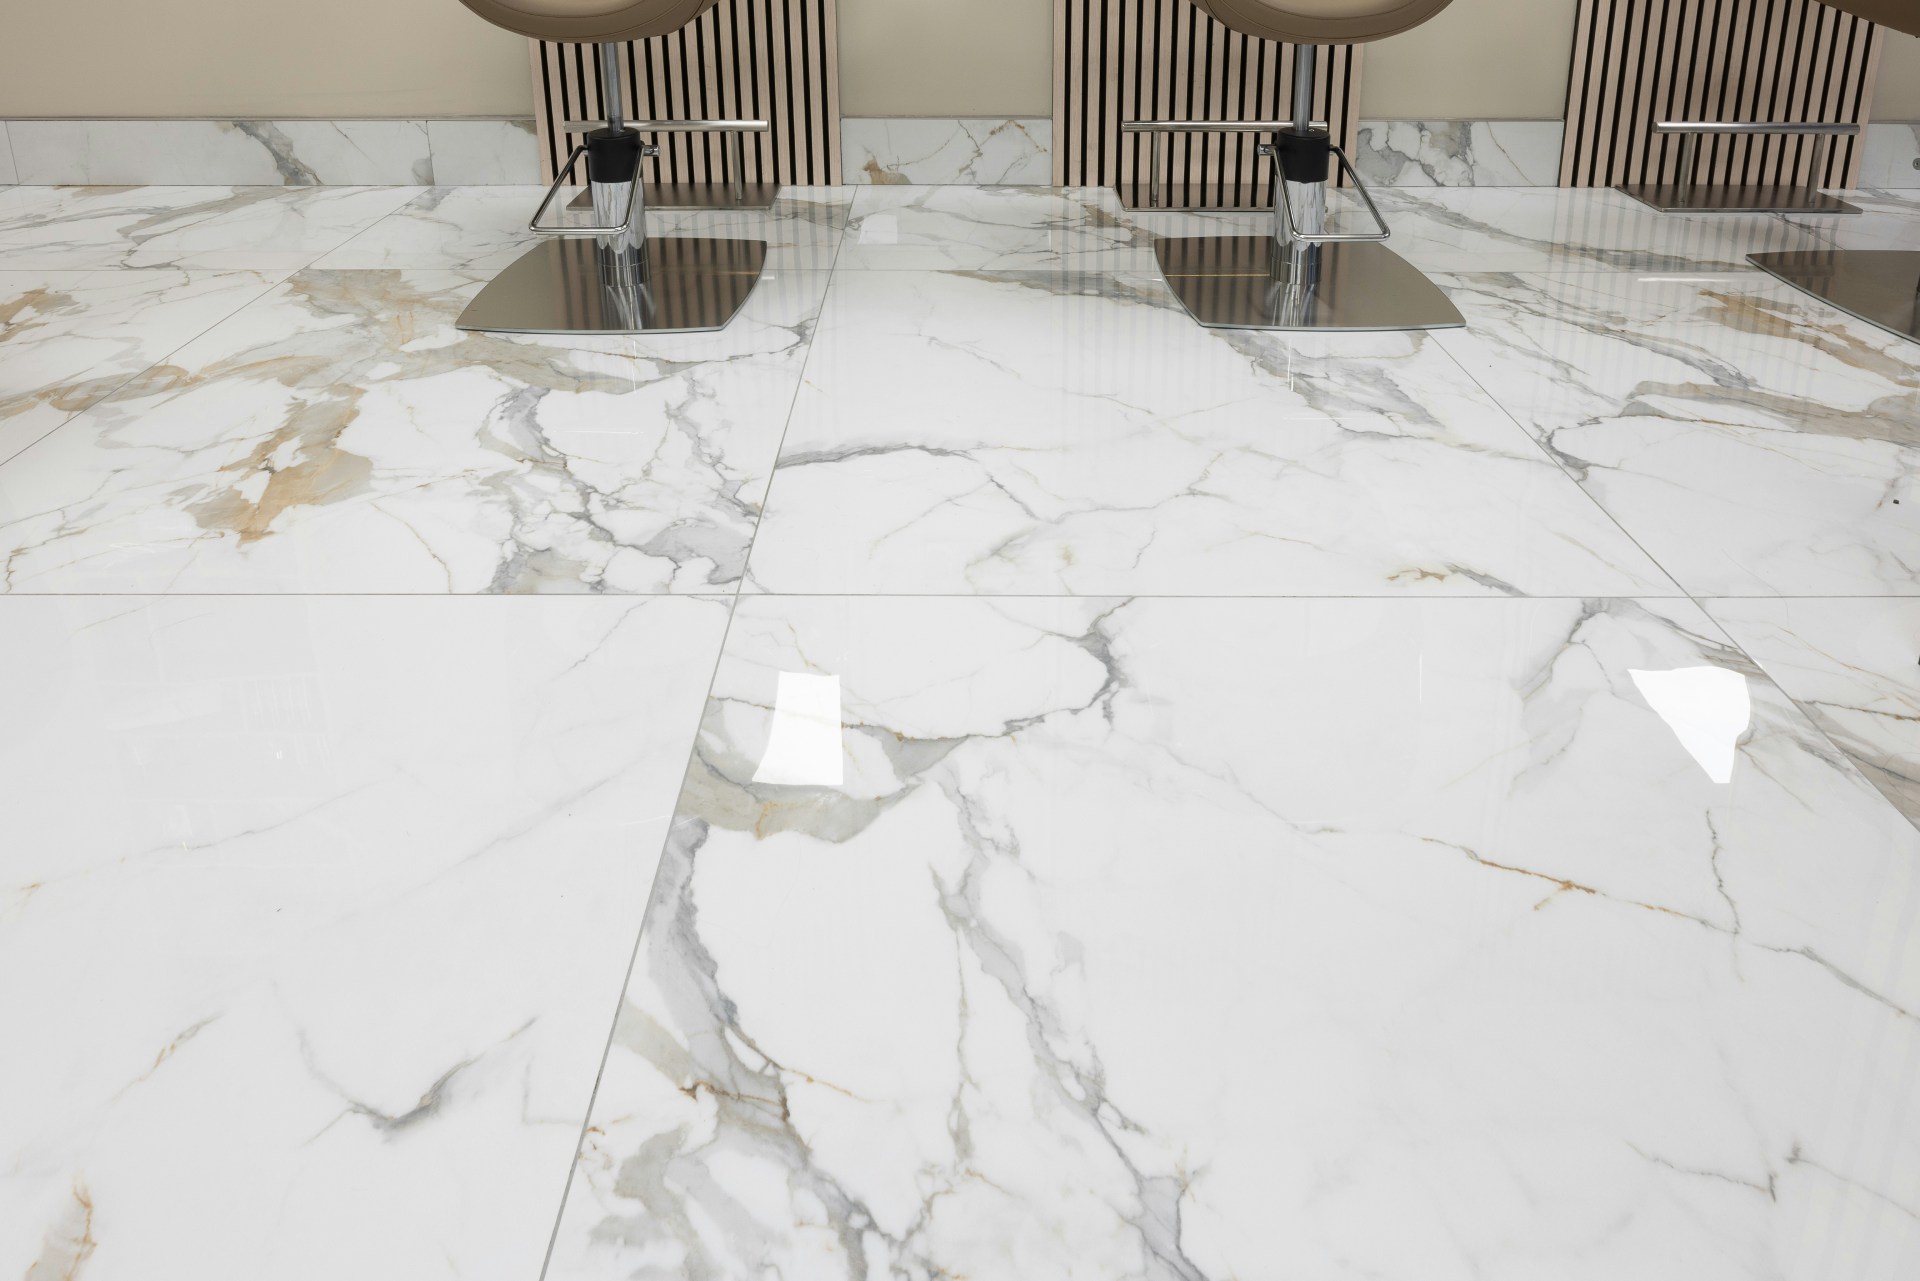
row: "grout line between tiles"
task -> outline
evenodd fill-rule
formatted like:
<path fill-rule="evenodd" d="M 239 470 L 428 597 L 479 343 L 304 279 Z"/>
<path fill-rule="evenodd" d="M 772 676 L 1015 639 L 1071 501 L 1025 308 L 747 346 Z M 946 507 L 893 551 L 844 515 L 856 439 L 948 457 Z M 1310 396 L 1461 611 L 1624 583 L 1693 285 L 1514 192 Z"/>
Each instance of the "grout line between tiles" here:
<path fill-rule="evenodd" d="M 682 799 L 699 756 L 700 735 L 730 640 L 732 625 L 738 615 L 752 553 L 771 498 L 773 481 L 798 399 L 820 334 L 845 233 L 844 227 L 826 271 L 827 278 L 779 438 L 770 460 L 767 487 L 728 606 L 728 614 L 706 688 L 699 703 L 681 786 L 677 789 L 656 866 L 634 934 L 633 943 L 593 1083 L 583 1113 L 573 1159 L 569 1163 L 539 1275 L 544 1281 L 549 1271 L 590 1126 L 633 974 L 646 936 L 646 929 L 670 845 L 675 837 Z"/>
<path fill-rule="evenodd" d="M 0 469 L 6 466 L 72 423 L 113 399 L 139 378 L 166 363 L 183 349 L 249 308 L 285 284 L 299 268 L 277 277 L 272 272 L 256 272 L 266 281 L 259 291 L 251 294 L 205 326 L 167 348 L 150 363 L 137 369 L 79 410 L 65 417 L 11 452 L 0 457 Z M 131 272 L 170 270 L 189 275 L 200 271 L 192 268 L 151 268 L 104 267 L 85 270 L 86 277 Z M 206 276 L 248 274 L 248 269 L 207 269 Z M 51 595 L 69 595 L 73 593 L 47 593 Z M 107 595 L 119 595 L 123 593 L 101 593 Z"/>
<path fill-rule="evenodd" d="M 1742 656 L 1802 717 L 1807 729 L 1828 745 L 1845 765 L 1891 809 L 1920 829 L 1920 819 L 1910 818 L 1868 778 L 1854 757 L 1828 732 L 1810 708 L 1788 690 L 1759 657 L 1747 650 L 1707 605 L 1713 601 L 1747 599 L 1770 600 L 1805 599 L 1834 599 L 1818 597 L 1782 597 L 1699 596 L 1685 587 L 1678 577 L 1655 557 L 1570 471 L 1506 406 L 1453 351 L 1440 347 L 1494 404 L 1582 493 L 1664 574 L 1685 593 L 1686 598 L 1733 652 Z M 1843 599 L 1915 599 L 1911 597 L 1838 598 Z"/>

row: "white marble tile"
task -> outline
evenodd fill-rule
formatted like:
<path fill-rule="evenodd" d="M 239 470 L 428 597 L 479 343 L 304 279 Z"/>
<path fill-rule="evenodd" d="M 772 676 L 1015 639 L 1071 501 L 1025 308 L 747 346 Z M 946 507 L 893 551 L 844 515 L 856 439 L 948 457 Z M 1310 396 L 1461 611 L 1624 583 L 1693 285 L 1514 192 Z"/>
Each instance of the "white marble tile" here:
<path fill-rule="evenodd" d="M 1468 328 L 1438 338 L 1680 584 L 1696 595 L 1920 595 L 1920 454 L 1920 372 L 1911 343 L 1848 317 L 1764 275 L 1653 277 L 1606 275 L 1453 277 L 1442 281 L 1468 318 Z"/>
<path fill-rule="evenodd" d="M 1909 599 L 1725 599 L 1707 603 L 1711 615 L 1909 819 L 1920 825 L 1920 681 L 1920 602 Z"/>
<path fill-rule="evenodd" d="M 836 275 L 789 426 L 748 574 L 756 589 L 777 592 L 1100 594 L 1677 594 L 1677 589 L 1441 351 L 1421 335 L 1287 336 L 1200 330 L 1155 279 L 1030 274 L 855 272 Z"/>
<path fill-rule="evenodd" d="M 519 185 L 540 183 L 540 163 L 533 119 L 529 118 L 506 119 L 438 119 L 426 121 L 432 160 L 432 181 L 442 186 L 467 185 Z"/>
<path fill-rule="evenodd" d="M 201 1278 L 530 1281 L 540 1268 L 727 615 L 726 602 L 695 599 L 533 601 L 222 598 L 0 601 L 0 789 L 7 831 L 0 883 L 0 1275 L 112 1281 Z"/>
<path fill-rule="evenodd" d="M 1361 121 L 1354 163 L 1366 183 L 1389 186 L 1552 186 L 1557 183 L 1564 126 L 1560 120 Z"/>
<path fill-rule="evenodd" d="M 429 189 L 314 263 L 321 269 L 407 269 L 475 271 L 493 274 L 515 260 L 540 240 L 527 226 L 545 191 L 541 186 L 451 187 Z"/>
<path fill-rule="evenodd" d="M 318 267 L 344 269 L 456 269 L 494 273 L 514 261 L 541 239 L 526 226 L 544 195 L 544 187 L 439 187 L 427 192 L 317 262 Z M 649 234 L 758 239 L 768 243 L 768 267 L 777 271 L 830 269 L 835 261 L 852 196 L 844 188 L 786 188 L 770 210 L 715 210 L 651 209 L 646 217 Z"/>
<path fill-rule="evenodd" d="M 473 273 L 311 270 L 300 274 L 0 468 L 0 587 L 17 592 L 699 592 L 738 581 L 826 283 L 821 273 L 770 273 L 725 333 L 565 341 L 462 333 L 453 324 L 484 278 Z"/>
<path fill-rule="evenodd" d="M 426 122 L 417 120 L 171 120 L 13 120 L 8 125 L 21 182 L 40 184 L 353 185 L 411 185 L 434 181 Z"/>
<path fill-rule="evenodd" d="M 300 188 L 150 187 L 22 187 L 14 199 L 0 204 L 0 269 L 79 269 L 101 267 L 169 267 L 290 273 L 340 245 L 416 197 L 417 188 Z"/>
<path fill-rule="evenodd" d="M 20 271 L 0 269 L 0 463 L 158 362 L 180 345 L 267 291 L 276 281 L 260 272 L 184 272 L 172 269 L 84 271 Z"/>
<path fill-rule="evenodd" d="M 1767 1276 L 1896 1281 L 1920 1271 L 1920 1075 L 1920 837 L 1691 604 L 1558 601 L 1023 601 L 747 598 L 735 617 L 554 1246 L 547 1281 L 608 1278 L 1117 1277 L 1744 1281 Z M 813 785 L 756 783 L 783 674 L 837 678 L 842 725 Z"/>
<path fill-rule="evenodd" d="M 1889 122 L 1868 124 L 1859 180 L 1862 187 L 1905 188 L 1920 188 L 1920 123 Z"/>
<path fill-rule="evenodd" d="M 847 118 L 842 125 L 845 179 L 850 184 L 903 185 L 1047 185 L 1052 182 L 1051 119 Z"/>
<path fill-rule="evenodd" d="M 10 185 L 18 182 L 17 168 L 14 160 L 7 121 L 0 121 L 0 186 Z"/>
<path fill-rule="evenodd" d="M 1140 230 L 1143 220 L 1122 210 L 1112 189 L 933 186 L 871 186 L 858 188 L 837 266 L 841 269 L 941 270 L 945 269 L 1121 271 L 1154 269 L 1150 238 Z"/>

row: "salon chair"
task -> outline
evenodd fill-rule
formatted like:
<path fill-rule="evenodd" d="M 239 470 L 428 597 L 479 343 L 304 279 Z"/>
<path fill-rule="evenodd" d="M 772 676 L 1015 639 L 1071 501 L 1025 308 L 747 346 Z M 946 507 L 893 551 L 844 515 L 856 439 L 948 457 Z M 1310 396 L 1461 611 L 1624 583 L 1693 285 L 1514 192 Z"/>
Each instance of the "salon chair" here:
<path fill-rule="evenodd" d="M 1785 282 L 1863 320 L 1920 342 L 1920 250 L 1827 249 L 1749 254 L 1749 261 Z M 1907 34 L 1920 35 L 1920 0 L 1822 0 L 1831 7 Z"/>
<path fill-rule="evenodd" d="M 517 34 L 537 39 L 597 44 L 606 119 L 593 124 L 556 176 L 528 229 L 547 238 L 505 269 L 474 298 L 458 322 L 460 329 L 527 333 L 640 334 L 722 330 L 745 303 L 764 270 L 767 246 L 763 241 L 648 235 L 641 162 L 657 152 L 624 117 L 618 57 L 620 43 L 675 33 L 714 6 L 719 0 L 460 0 L 472 12 Z M 548 211 L 584 158 L 592 212 L 588 220 L 547 219 Z"/>
<path fill-rule="evenodd" d="M 1426 329 L 1462 326 L 1462 316 L 1436 284 L 1382 244 L 1391 234 L 1347 156 L 1324 129 L 1312 125 L 1316 46 L 1373 41 L 1411 29 L 1443 10 L 1450 0 L 1194 0 L 1199 9 L 1246 36 L 1295 44 L 1291 123 L 1259 149 L 1273 166 L 1273 225 L 1269 235 L 1156 238 L 1156 256 L 1171 288 L 1200 325 L 1222 328 L 1333 331 Z M 1336 162 L 1346 172 L 1372 224 L 1371 230 L 1336 232 L 1329 229 L 1326 194 Z"/>

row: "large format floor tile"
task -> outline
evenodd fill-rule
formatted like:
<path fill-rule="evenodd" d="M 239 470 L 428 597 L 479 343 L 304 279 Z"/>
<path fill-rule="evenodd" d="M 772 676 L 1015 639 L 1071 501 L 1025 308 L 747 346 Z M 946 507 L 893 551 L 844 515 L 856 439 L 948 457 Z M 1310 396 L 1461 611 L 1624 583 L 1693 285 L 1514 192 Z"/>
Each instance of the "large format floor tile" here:
<path fill-rule="evenodd" d="M 761 599 L 738 606 L 548 1267 L 548 1281 L 626 1277 L 1186 1278 L 1590 1281 L 1900 1281 L 1920 1270 L 1920 1075 L 1920 836 L 1689 602 Z"/>
<path fill-rule="evenodd" d="M 753 586 L 773 592 L 995 592 L 1037 594 L 1678 594 L 1670 581 L 1426 335 L 1289 336 L 1205 331 L 1193 325 L 1156 278 L 971 272 L 842 272 L 835 277 L 749 567 Z"/>
<path fill-rule="evenodd" d="M 1908 595 L 1920 592 L 1920 487 L 1915 484 L 1920 434 L 1920 366 L 1913 343 L 1856 320 L 1765 276 L 1646 277 L 1617 273 L 1579 276 L 1491 275 L 1449 278 L 1446 283 L 1470 324 L 1438 339 L 1686 589 L 1698 595 Z"/>
<path fill-rule="evenodd" d="M 1912 599 L 1731 599 L 1708 602 L 1709 612 L 1811 718 L 1910 819 L 1920 825 L 1920 687 L 1920 602 Z"/>
<path fill-rule="evenodd" d="M 0 600 L 0 1027 L 0 1276 L 120 1281 L 162 1278 L 535 1281 L 551 1230 L 728 611 L 716 600 L 91 599 Z"/>
<path fill-rule="evenodd" d="M 239 269 L 286 273 L 307 265 L 413 199 L 419 188 L 283 187 L 183 187 L 33 187 L 0 208 L 0 268 L 78 269 L 116 266 Z"/>
<path fill-rule="evenodd" d="M 826 282 L 823 273 L 779 273 L 763 281 L 739 319 L 724 333 L 566 342 L 460 333 L 453 322 L 482 279 L 471 272 L 305 271 L 0 469 L 0 587 L 14 591 L 406 592 L 703 591 L 738 581 Z"/>
<path fill-rule="evenodd" d="M 257 272 L 186 272 L 170 269 L 92 271 L 0 270 L 0 463 L 157 362 L 168 353 L 269 289 L 274 279 Z"/>

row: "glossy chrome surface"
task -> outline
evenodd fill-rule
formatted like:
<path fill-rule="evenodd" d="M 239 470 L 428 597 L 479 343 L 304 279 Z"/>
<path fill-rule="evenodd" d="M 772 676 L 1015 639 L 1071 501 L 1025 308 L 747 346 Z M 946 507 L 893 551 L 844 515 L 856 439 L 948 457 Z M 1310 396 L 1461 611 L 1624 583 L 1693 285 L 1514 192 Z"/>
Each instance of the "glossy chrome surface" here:
<path fill-rule="evenodd" d="M 612 250 L 593 240 L 559 239 L 534 247 L 486 286 L 467 307 L 457 323 L 460 329 L 534 334 L 637 335 L 652 333 L 695 333 L 722 330 L 745 305 L 761 275 L 767 255 L 764 242 L 653 235 L 635 252 Z"/>
<path fill-rule="evenodd" d="M 1355 331 L 1447 328 L 1465 323 L 1440 287 L 1394 252 L 1374 243 L 1336 243 L 1308 246 L 1306 272 L 1268 236 L 1194 237 L 1158 237 L 1154 252 L 1169 287 L 1193 319 L 1210 328 L 1312 331 Z"/>
<path fill-rule="evenodd" d="M 1825 249 L 1821 250 L 1750 255 L 1754 265 L 1848 314 L 1905 337 L 1920 341 L 1920 250 Z"/>

